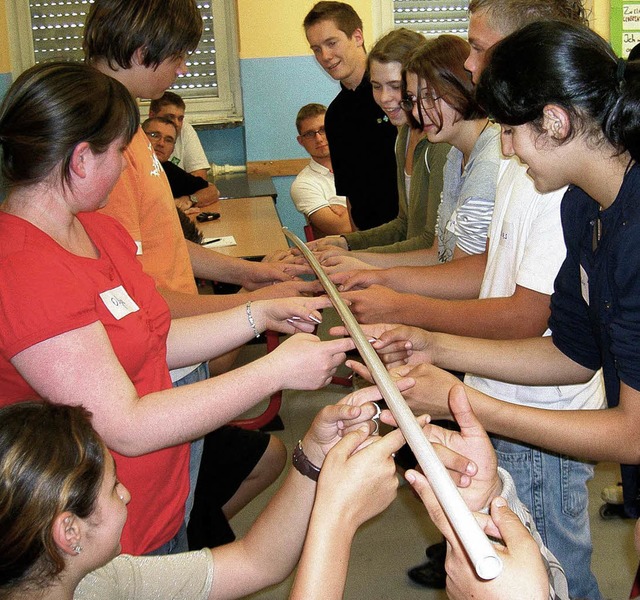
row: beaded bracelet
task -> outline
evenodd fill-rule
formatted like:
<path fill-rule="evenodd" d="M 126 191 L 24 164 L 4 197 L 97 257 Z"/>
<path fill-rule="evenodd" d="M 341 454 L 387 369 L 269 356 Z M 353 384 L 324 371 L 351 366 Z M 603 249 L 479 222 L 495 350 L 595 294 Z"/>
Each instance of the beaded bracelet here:
<path fill-rule="evenodd" d="M 251 308 L 251 301 L 248 301 L 246 305 L 246 312 L 248 321 L 250 325 L 253 330 L 255 338 L 259 338 L 260 334 L 257 329 L 252 313 Z"/>

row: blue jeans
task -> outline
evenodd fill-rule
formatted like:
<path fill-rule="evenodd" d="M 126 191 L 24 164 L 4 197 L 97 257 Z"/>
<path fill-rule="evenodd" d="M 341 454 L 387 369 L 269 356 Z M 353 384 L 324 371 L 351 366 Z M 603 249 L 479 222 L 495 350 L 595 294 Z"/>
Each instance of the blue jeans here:
<path fill-rule="evenodd" d="M 158 548 L 145 554 L 145 556 L 162 556 L 172 554 L 177 554 L 187 552 L 189 551 L 187 532 L 185 524 L 183 523 L 175 536 L 170 540 Z"/>
<path fill-rule="evenodd" d="M 521 501 L 529 508 L 544 543 L 554 554 L 563 566 L 566 574 L 571 598 L 598 600 L 602 598 L 595 578 L 591 570 L 591 560 L 592 548 L 588 509 L 588 492 L 586 484 L 593 476 L 593 466 L 529 446 L 515 443 L 492 437 L 492 441 L 497 453 L 499 465 L 512 475 Z"/>
<path fill-rule="evenodd" d="M 185 527 L 188 525 L 191 511 L 193 507 L 195 490 L 203 451 L 204 437 L 191 442 L 190 453 L 189 478 L 190 478 L 190 490 L 185 505 Z M 208 379 L 210 375 L 207 362 L 201 364 L 193 371 L 173 383 L 173 387 L 178 387 L 194 383 Z"/>

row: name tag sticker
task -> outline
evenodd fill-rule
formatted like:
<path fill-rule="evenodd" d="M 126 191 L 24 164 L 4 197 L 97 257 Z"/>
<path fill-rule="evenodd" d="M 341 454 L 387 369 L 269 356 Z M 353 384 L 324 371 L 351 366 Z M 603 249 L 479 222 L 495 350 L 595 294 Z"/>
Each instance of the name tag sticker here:
<path fill-rule="evenodd" d="M 448 231 L 452 233 L 456 233 L 457 217 L 457 210 L 454 210 L 451 215 L 445 227 L 446 231 Z"/>
<path fill-rule="evenodd" d="M 513 224 L 508 222 L 504 222 L 503 225 L 502 230 L 500 234 L 499 245 L 509 249 L 513 248 L 514 233 L 514 229 Z"/>
<path fill-rule="evenodd" d="M 581 264 L 580 267 L 580 278 L 581 290 L 582 296 L 587 305 L 589 305 L 589 284 L 588 275 Z"/>
<path fill-rule="evenodd" d="M 117 287 L 99 294 L 106 307 L 116 320 L 119 320 L 127 315 L 138 311 L 139 307 L 133 300 L 122 286 Z"/>

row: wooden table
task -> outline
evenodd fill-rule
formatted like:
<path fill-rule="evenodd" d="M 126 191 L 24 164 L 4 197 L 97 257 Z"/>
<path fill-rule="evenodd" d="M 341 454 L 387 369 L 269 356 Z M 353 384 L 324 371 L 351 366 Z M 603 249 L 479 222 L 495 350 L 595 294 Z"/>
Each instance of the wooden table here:
<path fill-rule="evenodd" d="M 244 173 L 233 173 L 231 174 L 225 174 L 209 180 L 218 187 L 222 199 L 236 198 L 240 197 L 244 198 L 262 196 L 271 196 L 275 202 L 277 195 L 277 191 L 270 176 Z"/>
<path fill-rule="evenodd" d="M 196 224 L 206 238 L 215 238 L 232 235 L 237 242 L 237 246 L 211 247 L 222 254 L 238 257 L 260 257 L 270 253 L 288 248 L 288 243 L 281 229 L 282 225 L 274 204 L 272 197 L 268 196 L 244 198 L 230 198 L 221 200 L 209 206 L 204 210 L 212 212 L 219 212 L 221 216 L 217 221 Z"/>

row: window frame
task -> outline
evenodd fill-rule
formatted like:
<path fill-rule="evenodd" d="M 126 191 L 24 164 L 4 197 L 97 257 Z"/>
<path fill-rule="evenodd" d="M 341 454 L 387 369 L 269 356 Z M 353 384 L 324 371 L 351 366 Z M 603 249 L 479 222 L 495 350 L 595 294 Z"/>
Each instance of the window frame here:
<path fill-rule="evenodd" d="M 210 125 L 226 123 L 241 123 L 243 118 L 240 79 L 237 23 L 235 3 L 222 0 L 209 0 L 216 29 L 214 35 L 216 41 L 218 97 L 209 96 L 184 98 L 189 122 L 195 125 Z M 14 80 L 22 72 L 35 64 L 34 50 L 31 29 L 31 16 L 28 0 L 6 0 L 6 10 L 11 72 Z M 149 101 L 141 101 L 141 114 L 147 115 Z M 173 90 L 181 94 L 182 90 Z"/>

